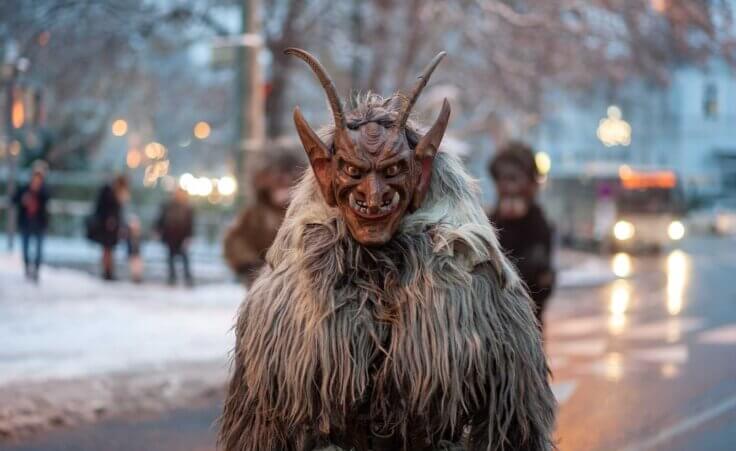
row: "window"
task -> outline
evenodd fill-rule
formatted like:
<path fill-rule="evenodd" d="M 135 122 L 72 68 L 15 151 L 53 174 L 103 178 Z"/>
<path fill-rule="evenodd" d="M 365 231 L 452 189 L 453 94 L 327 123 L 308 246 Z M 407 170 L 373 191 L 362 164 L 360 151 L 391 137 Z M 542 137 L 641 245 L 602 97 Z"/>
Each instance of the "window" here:
<path fill-rule="evenodd" d="M 706 118 L 713 118 L 717 117 L 718 113 L 718 92 L 717 87 L 715 83 L 707 83 L 704 89 L 703 98 L 703 113 Z"/>

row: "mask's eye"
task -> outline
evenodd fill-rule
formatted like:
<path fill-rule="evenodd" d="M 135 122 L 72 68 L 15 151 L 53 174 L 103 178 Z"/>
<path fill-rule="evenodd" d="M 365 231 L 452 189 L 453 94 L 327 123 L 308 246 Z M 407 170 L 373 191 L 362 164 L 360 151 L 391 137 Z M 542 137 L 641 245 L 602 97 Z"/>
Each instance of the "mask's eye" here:
<path fill-rule="evenodd" d="M 361 175 L 361 170 L 355 166 L 349 164 L 345 164 L 344 169 L 345 173 L 351 177 L 356 178 L 360 177 Z"/>
<path fill-rule="evenodd" d="M 393 177 L 397 175 L 401 172 L 401 167 L 397 164 L 395 164 L 390 166 L 385 169 L 385 175 L 389 177 Z"/>

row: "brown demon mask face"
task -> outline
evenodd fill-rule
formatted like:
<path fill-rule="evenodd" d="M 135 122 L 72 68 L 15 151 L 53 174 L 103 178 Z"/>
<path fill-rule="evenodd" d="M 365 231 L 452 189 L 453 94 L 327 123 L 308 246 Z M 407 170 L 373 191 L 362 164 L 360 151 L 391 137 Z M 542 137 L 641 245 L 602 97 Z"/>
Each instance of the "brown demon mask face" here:
<path fill-rule="evenodd" d="M 385 112 L 378 109 L 367 119 L 344 114 L 333 83 L 317 59 L 301 49 L 289 48 L 284 53 L 296 56 L 308 63 L 325 89 L 332 111 L 335 125 L 332 146 L 326 145 L 306 122 L 298 107 L 294 109 L 294 121 L 322 194 L 328 205 L 339 208 L 352 237 L 361 244 L 369 246 L 381 245 L 389 241 L 397 230 L 404 215 L 419 208 L 429 189 L 433 161 L 439 147 L 449 119 L 450 107 L 445 98 L 439 117 L 426 134 L 411 142 L 407 137 L 406 124 L 411 110 L 433 71 L 446 53 L 438 54 L 419 77 L 410 97 L 396 96 L 387 102 Z M 390 108 L 390 104 L 395 99 L 401 101 L 401 109 Z"/>

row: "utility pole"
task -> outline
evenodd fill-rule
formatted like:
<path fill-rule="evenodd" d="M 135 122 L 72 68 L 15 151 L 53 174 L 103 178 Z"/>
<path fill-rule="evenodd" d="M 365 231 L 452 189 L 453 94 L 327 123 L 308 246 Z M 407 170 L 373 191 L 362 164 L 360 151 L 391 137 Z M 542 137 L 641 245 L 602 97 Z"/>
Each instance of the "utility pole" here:
<path fill-rule="evenodd" d="M 13 80 L 15 76 L 15 67 L 8 64 L 3 68 L 5 81 L 4 91 L 5 97 L 4 125 L 5 141 L 4 145 L 7 170 L 6 175 L 7 179 L 6 190 L 6 216 L 6 227 L 7 251 L 13 251 L 15 222 L 15 210 L 12 204 L 13 195 L 15 190 L 15 181 L 14 172 L 15 166 L 14 157 L 11 153 L 12 137 L 13 128 L 12 119 L 12 111 L 14 100 L 14 85 Z"/>
<path fill-rule="evenodd" d="M 241 13 L 243 43 L 238 46 L 237 57 L 237 97 L 238 101 L 237 116 L 237 145 L 235 149 L 236 175 L 239 187 L 237 199 L 238 205 L 242 205 L 246 200 L 250 184 L 246 176 L 247 160 L 250 153 L 262 151 L 265 135 L 265 108 L 262 75 L 258 58 L 262 46 L 260 8 L 260 0 L 242 0 Z"/>
<path fill-rule="evenodd" d="M 6 227 L 7 251 L 13 251 L 16 226 L 15 209 L 11 202 L 16 188 L 16 178 L 18 159 L 17 151 L 13 151 L 15 129 L 21 127 L 25 119 L 25 111 L 21 110 L 20 115 L 14 121 L 14 108 L 18 99 L 16 99 L 16 80 L 19 73 L 27 70 L 29 62 L 26 58 L 13 59 L 3 65 L 2 77 L 5 81 L 5 122 L 4 126 L 5 138 L 5 154 L 7 169 L 6 202 Z"/>

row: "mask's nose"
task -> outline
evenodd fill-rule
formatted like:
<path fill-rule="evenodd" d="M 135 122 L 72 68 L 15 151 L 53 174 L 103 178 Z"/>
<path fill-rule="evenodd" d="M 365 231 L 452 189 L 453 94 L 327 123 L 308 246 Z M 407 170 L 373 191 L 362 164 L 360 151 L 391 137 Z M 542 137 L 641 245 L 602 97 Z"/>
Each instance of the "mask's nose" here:
<path fill-rule="evenodd" d="M 368 212 L 371 214 L 378 214 L 381 207 L 390 203 L 393 196 L 393 190 L 382 178 L 373 173 L 366 177 L 364 181 L 358 186 L 357 193 L 358 194 L 357 198 L 367 204 Z"/>

